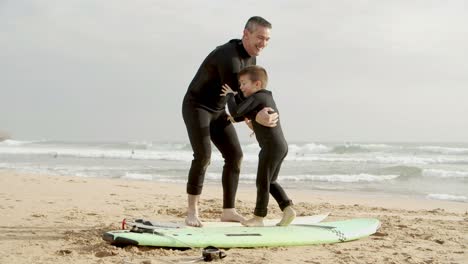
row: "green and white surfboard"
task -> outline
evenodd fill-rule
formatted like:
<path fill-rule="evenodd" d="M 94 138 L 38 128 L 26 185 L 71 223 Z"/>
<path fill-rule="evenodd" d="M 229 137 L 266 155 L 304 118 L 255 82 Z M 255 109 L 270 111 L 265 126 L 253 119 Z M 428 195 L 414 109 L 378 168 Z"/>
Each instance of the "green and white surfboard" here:
<path fill-rule="evenodd" d="M 103 234 L 103 239 L 115 245 L 130 245 L 164 247 L 179 248 L 201 248 L 211 246 L 223 248 L 250 247 L 291 246 L 298 246 L 341 242 L 350 241 L 369 236 L 377 231 L 380 226 L 380 221 L 372 218 L 359 218 L 333 222 L 325 222 L 313 224 L 294 224 L 284 227 L 276 226 L 254 227 L 232 226 L 210 226 L 198 228 L 186 227 L 170 227 L 136 228 L 132 230 L 124 230 L 110 231 Z"/>

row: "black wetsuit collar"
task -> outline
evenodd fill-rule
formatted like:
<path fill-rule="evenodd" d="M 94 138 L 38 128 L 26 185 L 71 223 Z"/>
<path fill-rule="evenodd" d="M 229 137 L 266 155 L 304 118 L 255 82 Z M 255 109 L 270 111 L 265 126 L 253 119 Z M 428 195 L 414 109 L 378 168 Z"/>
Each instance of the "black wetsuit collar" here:
<path fill-rule="evenodd" d="M 243 58 L 249 58 L 251 57 L 248 53 L 243 45 L 242 40 L 240 39 L 233 39 L 228 42 L 232 43 L 236 43 L 236 47 L 239 52 L 240 57 Z"/>
<path fill-rule="evenodd" d="M 255 95 L 257 93 L 263 93 L 272 94 L 272 92 L 270 90 L 264 89 L 263 88 L 261 89 L 256 92 L 255 91 Z"/>

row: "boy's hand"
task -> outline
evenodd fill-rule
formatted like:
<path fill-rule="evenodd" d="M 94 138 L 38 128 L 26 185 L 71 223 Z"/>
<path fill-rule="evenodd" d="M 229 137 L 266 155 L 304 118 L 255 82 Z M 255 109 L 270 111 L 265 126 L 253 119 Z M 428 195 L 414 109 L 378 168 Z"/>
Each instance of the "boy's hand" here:
<path fill-rule="evenodd" d="M 255 135 L 255 131 L 254 133 L 253 128 L 252 121 L 250 119 L 246 118 L 244 120 L 246 124 L 253 132 L 251 133 L 250 136 L 251 137 Z"/>
<path fill-rule="evenodd" d="M 244 120 L 247 126 L 252 130 L 253 130 L 253 128 L 252 121 L 250 119 L 246 118 Z"/>
<path fill-rule="evenodd" d="M 228 120 L 232 123 L 236 123 L 236 122 L 232 116 L 228 115 L 227 117 L 227 121 Z"/>
<path fill-rule="evenodd" d="M 220 96 L 227 96 L 227 94 L 231 93 L 235 95 L 238 93 L 236 92 L 235 92 L 231 89 L 229 85 L 225 84 L 223 85 L 222 86 L 222 94 L 221 92 Z"/>

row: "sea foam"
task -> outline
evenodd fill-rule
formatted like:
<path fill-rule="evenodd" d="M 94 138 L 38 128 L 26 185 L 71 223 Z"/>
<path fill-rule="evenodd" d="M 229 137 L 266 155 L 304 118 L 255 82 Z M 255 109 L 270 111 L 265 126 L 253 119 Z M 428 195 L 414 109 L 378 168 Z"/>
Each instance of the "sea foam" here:
<path fill-rule="evenodd" d="M 468 178 L 468 171 L 456 171 L 450 170 L 432 169 L 424 169 L 422 175 L 428 177 L 450 178 Z"/>
<path fill-rule="evenodd" d="M 459 195 L 441 194 L 429 194 L 428 193 L 427 198 L 431 199 L 440 200 L 454 201 L 461 202 L 468 202 L 468 197 L 466 196 Z"/>

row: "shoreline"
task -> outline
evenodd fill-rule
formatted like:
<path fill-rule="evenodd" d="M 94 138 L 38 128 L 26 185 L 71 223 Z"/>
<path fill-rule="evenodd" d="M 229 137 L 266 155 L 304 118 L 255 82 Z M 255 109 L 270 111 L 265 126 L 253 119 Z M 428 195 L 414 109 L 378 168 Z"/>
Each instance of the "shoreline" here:
<path fill-rule="evenodd" d="M 335 190 L 320 189 L 313 189 L 306 187 L 302 187 L 299 185 L 289 185 L 287 184 L 282 187 L 287 191 L 295 193 L 297 197 L 291 197 L 293 201 L 299 198 L 302 202 L 312 202 L 317 201 L 324 202 L 328 199 L 337 202 L 349 205 L 355 201 L 370 206 L 376 206 L 381 205 L 389 208 L 414 210 L 443 208 L 450 211 L 462 213 L 468 211 L 468 202 L 452 200 L 429 198 L 428 195 L 416 194 L 408 194 L 387 192 L 352 190 L 339 189 Z M 182 193 L 185 194 L 185 182 L 175 182 L 143 179 L 121 178 L 98 177 L 92 176 L 75 176 L 51 174 L 43 174 L 49 176 L 82 179 L 111 180 L 119 180 L 127 182 L 140 182 L 148 184 L 167 185 L 176 188 L 183 187 Z M 248 195 L 243 197 L 249 199 L 249 192 L 253 195 L 256 191 L 255 186 L 255 182 L 250 183 L 240 182 L 238 190 L 237 199 L 239 199 L 239 194 Z M 221 188 L 221 182 L 217 183 L 212 180 L 207 180 L 203 188 L 209 190 L 208 194 Z M 10 172 L 20 174 L 43 175 L 39 173 L 15 171 L 14 169 L 0 169 L 0 173 L 5 172 Z M 208 193 L 203 191 L 202 198 Z M 220 189 L 217 198 L 221 197 Z M 337 185 L 341 184 L 338 181 Z"/>
<path fill-rule="evenodd" d="M 125 217 L 157 219 L 164 221 L 183 221 L 186 207 L 185 184 L 180 184 L 114 179 L 92 178 L 28 174 L 0 170 L 0 197 L 4 201 L 0 206 L 0 213 L 8 219 L 0 227 L 0 252 L 9 254 L 0 254 L 0 263 L 130 263 L 178 263 L 190 261 L 200 256 L 200 249 L 183 251 L 134 247 L 116 248 L 101 239 L 102 232 L 119 229 L 120 221 Z M 468 259 L 468 203 L 376 195 L 369 195 L 365 193 L 348 193 L 287 189 L 288 194 L 293 200 L 299 216 L 332 212 L 325 221 L 330 221 L 361 217 L 377 217 L 383 224 L 377 235 L 351 242 L 327 245 L 244 249 L 231 249 L 227 251 L 226 263 L 354 263 L 465 263 Z M 220 185 L 208 184 L 204 189 L 200 206 L 201 220 L 219 221 L 222 205 Z M 253 186 L 240 185 L 236 202 L 238 211 L 245 216 L 250 216 L 254 206 L 255 194 Z M 271 198 L 268 218 L 277 218 L 282 214 Z"/>

